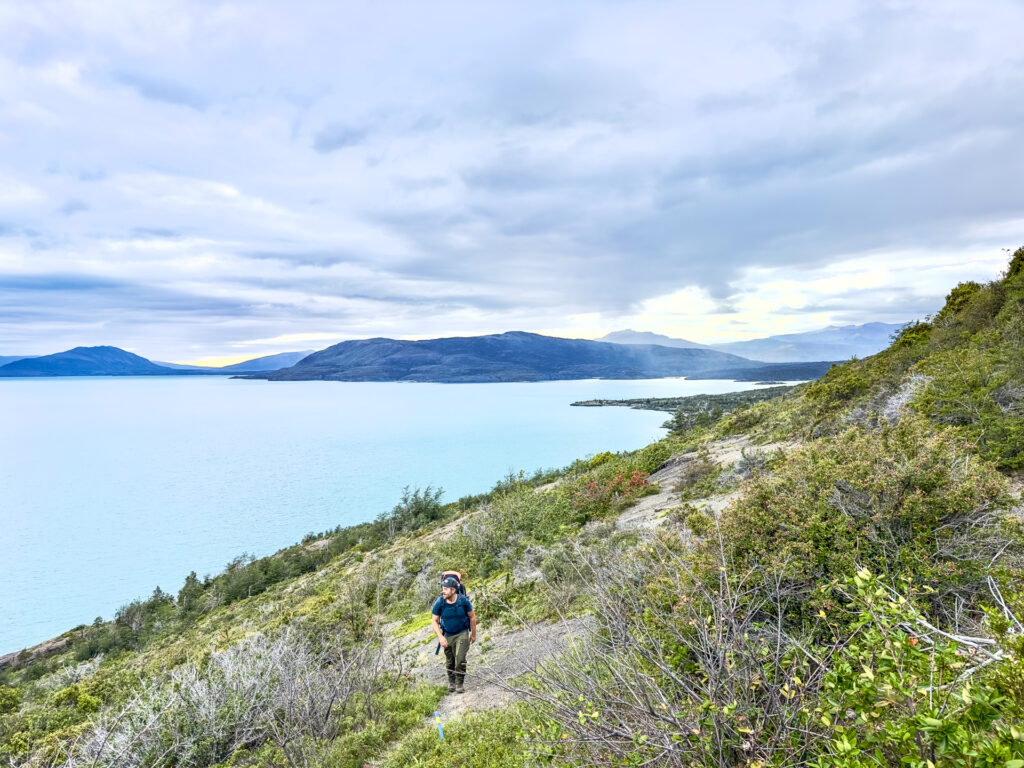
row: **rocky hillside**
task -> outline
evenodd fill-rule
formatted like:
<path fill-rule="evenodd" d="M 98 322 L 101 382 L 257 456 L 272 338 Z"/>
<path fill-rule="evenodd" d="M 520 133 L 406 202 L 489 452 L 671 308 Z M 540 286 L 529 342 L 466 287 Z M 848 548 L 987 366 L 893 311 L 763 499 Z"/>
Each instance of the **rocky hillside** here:
<path fill-rule="evenodd" d="M 72 630 L 48 647 L 9 658 L 0 674 L 0 761 L 10 766 L 530 766 L 1024 766 L 1024 601 L 1020 591 L 1024 546 L 1020 474 L 1024 461 L 1024 254 L 1015 253 L 1003 280 L 954 287 L 941 313 L 905 329 L 889 348 L 873 357 L 835 366 L 823 378 L 762 402 L 700 398 L 680 403 L 669 437 L 633 454 L 598 454 L 547 476 L 504 478 L 489 493 L 444 504 L 433 489 L 410 492 L 377 521 L 324 533 L 261 561 L 238 561 L 214 579 L 189 578 L 176 596 L 160 592 L 121 609 L 114 620 Z M 439 686 L 440 664 L 428 623 L 439 571 L 463 568 L 480 620 L 479 641 L 470 654 L 468 692 L 460 697 Z M 446 739 L 440 740 L 433 712 L 440 714 Z"/>

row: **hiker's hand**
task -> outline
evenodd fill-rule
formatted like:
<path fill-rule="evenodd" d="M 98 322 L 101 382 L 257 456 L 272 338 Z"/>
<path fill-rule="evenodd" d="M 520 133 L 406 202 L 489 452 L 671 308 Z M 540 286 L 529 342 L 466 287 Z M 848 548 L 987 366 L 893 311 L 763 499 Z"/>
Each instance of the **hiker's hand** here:
<path fill-rule="evenodd" d="M 439 642 L 442 648 L 447 648 L 448 646 L 448 642 L 446 638 L 442 636 L 439 640 Z"/>
<path fill-rule="evenodd" d="M 470 641 L 471 643 L 475 643 L 476 641 L 476 635 L 474 632 L 472 635 L 471 633 Z"/>

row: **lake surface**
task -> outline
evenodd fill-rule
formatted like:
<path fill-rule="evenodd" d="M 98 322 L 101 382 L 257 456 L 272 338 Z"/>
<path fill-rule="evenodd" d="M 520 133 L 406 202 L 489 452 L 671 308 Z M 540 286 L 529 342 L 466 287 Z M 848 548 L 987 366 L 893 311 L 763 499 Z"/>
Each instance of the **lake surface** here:
<path fill-rule="evenodd" d="M 251 381 L 192 376 L 0 380 L 0 654 L 31 645 L 98 617 L 111 618 L 118 607 L 159 587 L 176 594 L 188 572 L 216 574 L 234 557 L 247 552 L 261 557 L 298 541 L 307 533 L 370 520 L 394 506 L 405 487 L 444 487 L 444 502 L 488 490 L 510 471 L 557 467 L 599 452 L 636 449 L 666 434 L 661 425 L 670 414 L 621 408 L 571 408 L 574 400 L 716 393 L 754 388 L 744 382 L 667 379 L 636 381 L 599 380 L 508 384 L 431 384 Z"/>

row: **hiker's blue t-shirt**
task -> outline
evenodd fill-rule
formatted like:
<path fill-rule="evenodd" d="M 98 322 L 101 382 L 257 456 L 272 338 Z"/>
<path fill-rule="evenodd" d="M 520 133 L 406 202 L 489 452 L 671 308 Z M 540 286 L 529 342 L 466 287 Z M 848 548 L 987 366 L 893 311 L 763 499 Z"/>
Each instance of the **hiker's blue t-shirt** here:
<path fill-rule="evenodd" d="M 432 610 L 433 615 L 439 616 L 442 630 L 445 636 L 453 636 L 470 629 L 470 621 L 467 613 L 474 611 L 469 598 L 463 595 L 459 595 L 454 603 L 448 603 L 443 596 L 438 598 L 434 604 Z"/>

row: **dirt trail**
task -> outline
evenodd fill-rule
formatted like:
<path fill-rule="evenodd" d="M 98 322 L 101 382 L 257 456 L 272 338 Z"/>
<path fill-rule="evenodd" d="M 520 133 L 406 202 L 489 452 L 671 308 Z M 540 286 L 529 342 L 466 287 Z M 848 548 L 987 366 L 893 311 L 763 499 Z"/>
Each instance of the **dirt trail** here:
<path fill-rule="evenodd" d="M 621 513 L 615 522 L 619 530 L 638 528 L 655 528 L 663 522 L 667 511 L 681 505 L 680 493 L 674 490 L 686 473 L 689 464 L 700 459 L 696 452 L 676 455 L 650 476 L 650 482 L 659 484 L 659 493 L 641 498 L 630 508 Z M 797 447 L 798 443 L 775 443 L 764 445 L 753 445 L 745 434 L 711 442 L 707 447 L 707 460 L 727 470 L 742 457 L 744 450 L 766 454 L 776 450 L 790 451 Z M 728 492 L 691 500 L 686 503 L 717 516 L 734 500 L 739 497 L 739 492 Z"/>
<path fill-rule="evenodd" d="M 583 637 L 592 623 L 586 619 L 565 619 L 558 622 L 532 625 L 481 627 L 477 643 L 470 648 L 464 694 L 447 694 L 439 707 L 443 723 L 466 712 L 493 709 L 511 704 L 513 697 L 506 687 L 509 682 L 522 675 L 534 671 L 539 663 L 564 650 L 572 638 Z M 443 652 L 435 655 L 437 642 L 429 626 L 395 642 L 404 642 L 404 648 L 398 648 L 404 656 L 405 667 L 415 676 L 440 685 L 447 685 Z"/>

